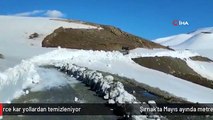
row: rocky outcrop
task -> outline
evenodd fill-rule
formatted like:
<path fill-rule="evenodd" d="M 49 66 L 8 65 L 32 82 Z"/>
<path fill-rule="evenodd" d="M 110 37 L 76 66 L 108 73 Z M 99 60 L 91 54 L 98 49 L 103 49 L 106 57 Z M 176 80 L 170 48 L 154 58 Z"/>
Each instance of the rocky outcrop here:
<path fill-rule="evenodd" d="M 212 60 L 206 57 L 200 56 L 194 56 L 189 58 L 192 60 L 197 61 L 209 62 L 213 62 Z"/>
<path fill-rule="evenodd" d="M 38 33 L 34 33 L 30 35 L 29 38 L 30 39 L 34 39 L 40 36 L 39 35 Z"/>
<path fill-rule="evenodd" d="M 139 37 L 133 35 L 125 32 L 116 27 L 104 25 L 99 25 L 101 29 L 77 29 L 65 28 L 61 27 L 57 29 L 52 33 L 50 35 L 46 36 L 42 43 L 42 47 L 57 47 L 59 46 L 63 48 L 81 49 L 88 50 L 102 50 L 109 51 L 118 50 L 122 50 L 123 47 L 128 47 L 129 49 L 133 49 L 139 47 L 152 49 L 153 48 L 162 48 L 169 49 L 159 44 L 158 44 Z"/>

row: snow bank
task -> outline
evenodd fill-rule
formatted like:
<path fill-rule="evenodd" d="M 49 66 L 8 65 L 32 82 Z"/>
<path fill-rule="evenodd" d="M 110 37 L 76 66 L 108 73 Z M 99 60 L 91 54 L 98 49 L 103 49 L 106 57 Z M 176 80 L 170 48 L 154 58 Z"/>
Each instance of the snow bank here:
<path fill-rule="evenodd" d="M 40 66 L 50 65 L 57 66 L 65 66 L 75 64 L 79 66 L 83 66 L 93 70 L 98 70 L 111 73 L 130 78 L 134 79 L 139 82 L 146 84 L 152 87 L 155 87 L 168 92 L 176 96 L 181 97 L 189 101 L 194 102 L 198 102 L 211 103 L 213 99 L 213 90 L 193 83 L 184 80 L 161 72 L 143 67 L 135 63 L 131 59 L 131 52 L 129 56 L 125 56 L 118 52 L 91 51 L 81 50 L 77 50 L 59 49 L 51 52 L 34 57 L 30 59 L 26 62 L 22 62 L 18 67 L 11 68 L 11 72 L 12 71 L 18 75 L 22 75 L 26 79 L 28 75 L 30 80 L 30 74 L 35 76 L 39 73 L 33 70 L 33 67 Z M 4 72 L 2 76 L 4 79 L 8 77 L 11 79 L 8 84 L 11 84 L 12 87 L 14 83 L 18 84 L 13 86 L 18 86 L 17 91 L 22 89 L 23 84 L 30 83 L 27 81 L 26 83 L 21 79 L 14 79 L 9 77 L 10 76 L 9 72 Z M 0 92 L 6 91 L 10 90 L 1 83 L 0 87 L 4 87 Z M 19 69 L 27 66 L 30 66 L 24 70 L 20 71 Z M 7 95 L 15 95 L 13 90 L 10 94 L 4 94 Z M 162 55 L 166 55 L 166 52 L 160 51 Z M 113 85 L 122 88 L 120 84 Z M 28 73 L 29 69 L 31 69 L 32 73 Z M 115 90 L 114 94 L 115 93 L 120 90 Z M 119 101 L 119 99 L 115 99 L 115 101 Z M 185 55 L 181 56 L 185 58 Z M 153 52 L 149 55 L 154 54 Z M 7 81 L 6 79 L 2 81 Z M 9 87 L 10 85 L 5 85 Z M 36 80 L 39 81 L 39 78 Z M 91 72 L 93 71 L 88 71 Z M 92 73 L 87 73 L 90 74 Z M 12 76 L 15 77 L 17 76 Z"/>
<path fill-rule="evenodd" d="M 99 72 L 90 70 L 84 67 L 80 67 L 72 64 L 67 64 L 63 66 L 60 64 L 54 66 L 58 68 L 62 71 L 65 72 L 72 77 L 74 77 L 79 80 L 86 84 L 86 85 L 90 86 L 91 89 L 96 91 L 96 93 L 102 96 L 103 96 L 104 99 L 108 100 L 109 105 L 110 104 L 125 103 L 139 103 L 141 102 L 137 101 L 135 97 L 127 92 L 128 91 L 125 91 L 123 84 L 120 82 L 115 82 L 113 76 L 110 75 L 104 76 Z M 135 115 L 132 117 L 136 120 L 150 120 L 155 119 L 160 120 L 160 117 L 162 116 L 156 115 Z M 147 104 L 156 104 L 156 102 L 152 100 L 147 102 L 149 103 Z"/>
<path fill-rule="evenodd" d="M 177 58 L 184 59 L 189 58 L 194 56 L 198 56 L 199 54 L 195 52 L 193 52 L 186 50 L 178 50 L 174 51 L 162 49 L 158 49 L 150 50 L 142 48 L 136 48 L 138 49 L 131 50 L 129 55 L 126 55 L 131 58 L 146 57 L 161 57 L 165 56 Z"/>
<path fill-rule="evenodd" d="M 204 102 L 211 103 L 213 98 L 212 93 L 213 95 L 213 91 L 211 89 L 180 79 L 175 77 L 161 72 L 145 68 L 135 63 L 131 60 L 131 56 L 124 56 L 121 54 L 116 52 L 90 51 L 73 51 L 62 49 L 61 50 L 55 51 L 51 54 L 50 58 L 52 63 L 55 64 L 54 61 L 58 64 L 76 64 L 78 65 L 87 67 L 94 70 L 98 70 L 112 73 L 137 80 L 139 82 L 141 82 L 150 86 L 159 88 L 168 92 L 176 96 L 181 97 L 193 102 Z M 42 62 L 45 64 L 50 63 L 50 61 L 46 62 Z M 108 67 L 106 66 L 110 64 L 113 67 Z M 186 57 L 184 54 L 182 58 Z M 56 61 L 62 61 L 57 63 Z M 74 56 L 76 57 L 72 57 L 72 55 Z M 81 55 L 76 55 L 79 54 Z M 64 57 L 67 56 L 69 57 Z"/>
<path fill-rule="evenodd" d="M 55 65 L 55 67 L 59 67 L 62 71 L 66 71 L 68 75 L 71 75 L 77 79 L 81 81 L 87 85 L 91 87 L 91 89 L 96 91 L 96 92 L 104 97 L 104 99 L 108 100 L 110 104 L 111 103 L 133 103 L 137 102 L 135 97 L 124 90 L 124 87 L 122 83 L 120 82 L 115 82 L 113 77 L 111 76 L 107 76 L 103 77 L 102 73 L 94 71 L 92 71 L 84 67 L 80 67 L 72 64 L 66 64 L 65 66 L 63 65 Z"/>
<path fill-rule="evenodd" d="M 28 61 L 24 61 L 19 65 L 15 66 L 14 68 L 9 69 L 3 73 L 0 73 L 4 75 L 0 75 L 0 102 L 7 102 L 14 98 L 18 97 L 23 94 L 24 94 L 24 92 L 23 90 L 33 85 L 34 84 L 38 83 L 40 80 L 40 78 L 37 72 L 36 70 L 35 72 L 35 65 Z"/>
<path fill-rule="evenodd" d="M 127 102 L 131 103 L 135 101 L 135 97 L 131 95 L 125 91 L 123 86 L 122 83 L 118 82 L 113 82 L 113 77 L 111 76 L 107 76 L 103 77 L 102 74 L 97 72 L 88 70 L 85 68 L 76 66 L 62 61 L 63 60 L 69 59 L 74 57 L 78 59 L 78 55 L 86 55 L 81 53 L 87 51 L 76 51 L 76 53 L 77 54 L 70 54 L 71 53 L 75 53 L 75 52 L 69 52 L 69 55 L 65 51 L 67 50 L 62 50 L 66 54 L 58 54 L 58 51 L 53 51 L 51 55 L 51 53 L 35 57 L 27 61 L 21 61 L 23 62 L 19 65 L 18 65 L 13 68 L 9 69 L 3 73 L 0 74 L 0 94 L 1 92 L 0 100 L 1 102 L 5 102 L 10 100 L 23 94 L 24 94 L 24 89 L 33 87 L 33 85 L 37 84 L 42 81 L 41 80 L 40 76 L 36 70 L 35 65 L 36 67 L 44 65 L 53 65 L 61 68 L 66 67 L 69 72 L 70 72 L 78 79 L 82 79 L 84 83 L 85 83 L 90 86 L 97 86 L 99 91 L 105 94 L 104 98 L 107 99 L 112 102 L 116 102 L 120 103 Z M 98 52 L 96 52 L 88 51 L 93 54 L 98 53 L 101 55 L 103 53 L 107 54 L 105 56 L 109 59 L 115 57 L 112 57 L 112 53 Z M 91 58 L 95 58 L 93 57 L 91 56 Z M 43 56 L 48 55 L 45 57 Z M 54 56 L 57 55 L 58 57 Z M 116 53 L 119 54 L 121 53 Z M 93 59 L 88 59 L 91 60 Z"/>

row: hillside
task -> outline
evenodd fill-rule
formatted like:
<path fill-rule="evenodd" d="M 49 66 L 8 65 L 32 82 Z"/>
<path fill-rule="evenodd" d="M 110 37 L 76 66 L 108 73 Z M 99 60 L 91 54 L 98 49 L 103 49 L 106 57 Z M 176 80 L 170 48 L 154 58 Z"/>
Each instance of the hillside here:
<path fill-rule="evenodd" d="M 213 50 L 213 46 L 211 45 L 213 37 L 213 27 L 208 27 L 210 28 L 205 28 L 199 29 L 195 31 L 189 33 L 176 35 L 171 36 L 163 38 L 159 38 L 155 40 L 153 40 L 154 42 L 167 46 L 169 46 L 175 49 L 182 49 L 199 50 Z"/>
<path fill-rule="evenodd" d="M 199 74 L 197 73 L 191 68 L 187 65 L 186 61 L 182 60 L 178 58 L 166 57 L 143 57 L 139 58 L 134 58 L 133 60 L 137 63 L 145 67 L 153 69 L 164 72 L 165 73 L 170 74 L 179 78 L 181 78 L 188 81 L 208 87 L 213 89 L 213 81 L 203 77 Z M 199 58 L 197 57 L 191 57 L 194 58 Z"/>
<path fill-rule="evenodd" d="M 162 38 L 161 38 L 154 40 L 154 42 L 159 43 L 163 45 L 173 47 L 171 48 L 184 49 L 190 49 L 194 50 L 205 49 L 213 49 L 213 46 L 211 45 L 213 37 L 213 27 L 208 27 L 210 28 L 205 28 L 199 29 L 193 32 L 189 33 L 176 35 L 168 37 Z"/>
<path fill-rule="evenodd" d="M 162 45 L 171 47 L 172 48 L 177 50 L 184 49 L 185 49 L 196 52 L 200 54 L 201 54 L 201 56 L 207 57 L 211 59 L 213 59 L 213 45 L 212 47 L 213 39 L 213 27 L 208 27 L 206 28 L 202 28 L 188 33 L 175 35 L 167 37 L 161 38 L 157 38 L 159 39 L 153 40 L 153 41 Z"/>
<path fill-rule="evenodd" d="M 109 51 L 118 50 L 122 50 L 122 48 L 134 49 L 139 47 L 152 49 L 155 48 L 163 48 L 167 49 L 167 48 L 163 46 L 147 40 L 133 35 L 125 32 L 121 30 L 118 28 L 112 26 L 93 24 L 89 23 L 85 23 L 83 24 L 88 24 L 98 26 L 98 29 L 75 29 L 65 28 L 61 27 L 57 29 L 52 33 L 46 37 L 45 38 L 42 43 L 42 47 L 57 47 L 59 46 L 63 48 L 79 49 L 90 50 L 102 50 Z"/>

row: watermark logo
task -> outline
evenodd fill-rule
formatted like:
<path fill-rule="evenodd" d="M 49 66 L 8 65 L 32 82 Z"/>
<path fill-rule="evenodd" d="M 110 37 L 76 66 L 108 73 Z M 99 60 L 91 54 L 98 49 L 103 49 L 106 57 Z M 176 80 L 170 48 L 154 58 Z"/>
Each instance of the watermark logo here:
<path fill-rule="evenodd" d="M 187 21 L 177 20 L 173 20 L 172 23 L 174 26 L 189 26 L 189 22 Z"/>
<path fill-rule="evenodd" d="M 0 103 L 0 119 L 3 119 L 3 104 Z"/>

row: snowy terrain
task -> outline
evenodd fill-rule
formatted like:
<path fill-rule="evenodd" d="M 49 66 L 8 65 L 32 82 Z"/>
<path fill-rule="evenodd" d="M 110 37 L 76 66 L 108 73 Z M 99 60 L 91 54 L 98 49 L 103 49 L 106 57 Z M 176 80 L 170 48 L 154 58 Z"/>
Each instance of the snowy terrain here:
<path fill-rule="evenodd" d="M 169 46 L 173 48 L 186 49 L 213 49 L 213 46 L 209 43 L 212 43 L 213 33 L 213 27 L 208 27 L 210 28 L 197 29 L 199 30 L 190 33 L 175 35 L 169 37 L 161 38 L 154 40 L 156 42 L 162 44 L 166 46 Z M 210 44 L 207 44 L 208 43 Z"/>
<path fill-rule="evenodd" d="M 185 34 L 174 35 L 169 37 L 161 38 L 154 40 L 154 42 L 156 42 L 166 46 L 171 46 L 169 47 L 173 48 L 178 51 L 188 49 L 189 51 L 193 51 L 194 53 L 198 53 L 202 56 L 207 57 L 211 59 L 213 59 L 213 27 L 207 27 L 209 28 L 205 28 L 199 29 L 193 32 Z M 213 80 L 213 70 L 212 68 L 213 64 L 211 61 L 210 63 L 204 62 L 200 62 L 188 60 L 187 63 L 194 71 L 202 75 L 202 76 L 211 80 Z"/>
<path fill-rule="evenodd" d="M 192 51 L 194 51 L 200 53 L 200 54 L 210 58 L 213 59 L 213 45 L 212 47 L 213 41 L 213 27 L 207 27 L 209 28 L 205 28 L 199 29 L 193 32 L 184 34 L 175 35 L 163 38 L 158 38 L 160 39 L 153 40 L 154 42 L 159 43 L 166 46 L 170 46 L 171 48 L 178 49 L 188 49 Z"/>
<path fill-rule="evenodd" d="M 42 48 L 41 46 L 41 42 L 44 37 L 49 34 L 55 29 L 62 26 L 65 27 L 77 29 L 97 29 L 97 27 L 78 23 L 72 23 L 50 20 L 47 18 L 34 18 L 22 17 L 0 16 L 0 24 L 1 26 L 0 31 L 2 34 L 0 37 L 0 47 L 0 52 L 5 56 L 5 60 L 0 60 L 0 102 L 10 102 L 12 99 L 24 94 L 30 94 L 30 91 L 23 91 L 26 89 L 42 90 L 48 87 L 54 87 L 66 84 L 65 80 L 57 83 L 55 78 L 51 82 L 50 86 L 47 86 L 43 78 L 48 77 L 48 75 L 44 76 L 44 72 L 38 66 L 51 65 L 60 67 L 74 64 L 78 66 L 87 67 L 93 70 L 99 70 L 116 74 L 134 79 L 139 82 L 146 84 L 152 87 L 155 87 L 168 92 L 174 95 L 193 102 L 213 103 L 213 90 L 187 81 L 175 77 L 161 72 L 143 67 L 135 63 L 130 59 L 135 57 L 164 56 L 169 56 L 184 59 L 190 62 L 189 57 L 199 55 L 198 53 L 185 50 L 171 51 L 160 49 L 149 50 L 140 48 L 130 51 L 130 54 L 125 56 L 119 52 L 90 51 L 86 50 L 61 49 L 61 48 L 56 49 Z M 28 39 L 29 35 L 35 32 L 40 34 L 39 38 L 33 39 L 34 40 Z M 204 70 L 210 71 L 202 74 L 207 77 L 211 74 L 212 67 Z M 197 67 L 200 63 L 193 62 L 195 63 L 190 65 Z"/>
<path fill-rule="evenodd" d="M 61 21 L 51 20 L 49 19 L 51 18 L 38 18 L 24 17 L 4 16 L 0 16 L 0 34 L 1 32 L 0 40 L 1 44 L 0 45 L 0 53 L 4 55 L 5 59 L 0 61 L 1 66 L 0 70 L 4 70 L 15 65 L 21 61 L 23 59 L 29 58 L 35 55 L 41 54 L 51 50 L 52 49 L 41 48 L 41 43 L 44 38 L 45 37 L 56 29 L 60 27 L 78 29 L 97 29 L 97 27 L 73 22 L 70 23 Z M 40 37 L 33 39 L 28 39 L 31 34 L 33 34 L 34 33 L 38 33 Z"/>
<path fill-rule="evenodd" d="M 211 62 L 207 62 L 193 61 L 189 60 L 191 61 L 187 61 L 188 66 L 190 67 L 196 72 L 202 75 L 202 76 L 211 80 L 213 80 L 213 63 Z"/>
<path fill-rule="evenodd" d="M 116 52 L 93 51 L 77 50 L 60 49 L 38 56 L 34 57 L 31 59 L 24 61 L 20 64 L 13 68 L 9 69 L 2 74 L 1 81 L 1 86 L 0 90 L 4 95 L 4 99 L 0 97 L 0 99 L 5 101 L 6 98 L 10 99 L 17 95 L 21 94 L 22 89 L 24 89 L 35 84 L 32 83 L 39 83 L 40 77 L 38 73 L 35 68 L 35 66 L 52 65 L 58 66 L 62 66 L 74 64 L 81 66 L 87 67 L 94 70 L 99 70 L 113 73 L 130 78 L 132 78 L 140 82 L 144 83 L 153 87 L 157 87 L 170 93 L 177 96 L 182 97 L 190 101 L 195 102 L 212 102 L 213 98 L 212 93 L 213 95 L 213 90 L 181 79 L 174 77 L 170 75 L 143 67 L 133 62 L 130 57 L 121 55 L 123 54 Z M 5 93 L 2 91 L 7 91 L 12 93 Z M 13 86 L 12 89 L 8 88 L 9 86 Z M 19 93 L 14 93 L 19 91 Z M 14 96 L 7 96 L 12 95 Z"/>

